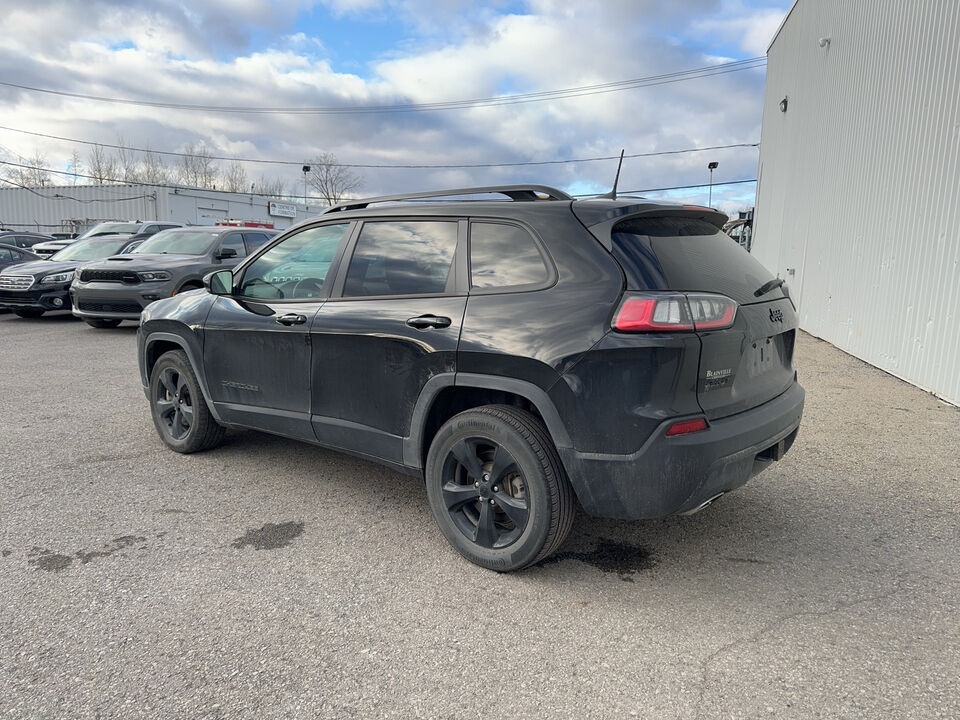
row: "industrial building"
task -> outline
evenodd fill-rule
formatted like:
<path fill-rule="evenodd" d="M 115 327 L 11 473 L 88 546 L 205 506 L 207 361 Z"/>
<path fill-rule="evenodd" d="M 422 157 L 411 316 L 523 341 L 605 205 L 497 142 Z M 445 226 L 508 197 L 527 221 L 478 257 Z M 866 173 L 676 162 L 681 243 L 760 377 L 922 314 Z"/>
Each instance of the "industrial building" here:
<path fill-rule="evenodd" d="M 57 187 L 50 186 L 29 188 L 15 187 L 0 188 L 0 227 L 13 230 L 26 230 L 43 233 L 62 232 L 80 232 L 102 220 L 165 220 L 191 225 L 210 225 L 231 220 L 249 220 L 283 229 L 303 219 L 320 214 L 326 207 L 320 204 L 306 206 L 301 202 L 262 197 L 257 195 L 173 186 L 119 185 L 76 185 Z"/>
<path fill-rule="evenodd" d="M 802 329 L 888 372 L 960 405 L 960 4 L 955 0 L 873 0 L 869 3 L 831 0 L 797 0 L 769 46 L 753 254 L 787 283 L 797 302 Z"/>

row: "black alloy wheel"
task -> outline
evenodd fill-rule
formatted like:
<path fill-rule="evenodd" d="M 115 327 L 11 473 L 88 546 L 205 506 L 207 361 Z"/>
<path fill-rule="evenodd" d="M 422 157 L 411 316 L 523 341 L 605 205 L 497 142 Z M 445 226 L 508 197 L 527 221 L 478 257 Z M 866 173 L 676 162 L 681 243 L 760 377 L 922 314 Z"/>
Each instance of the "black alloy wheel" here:
<path fill-rule="evenodd" d="M 202 394 L 199 383 L 187 356 L 182 350 L 174 350 L 163 354 L 157 361 L 150 374 L 150 404 L 154 423 L 161 438 L 166 445 L 177 452 L 190 453 L 213 448 L 221 442 L 226 430 L 218 424 L 210 411 Z"/>
<path fill-rule="evenodd" d="M 448 420 L 438 431 L 430 445 L 424 472 L 428 496 L 435 519 L 443 535 L 459 553 L 475 564 L 502 572 L 520 569 L 536 563 L 558 550 L 571 528 L 576 503 L 548 430 L 538 418 L 525 410 L 505 405 L 489 405 L 465 411 Z"/>
<path fill-rule="evenodd" d="M 516 461 L 506 448 L 484 438 L 473 437 L 460 440 L 451 448 L 444 463 L 442 492 L 446 509 L 455 525 L 466 538 L 484 548 L 500 548 L 508 546 L 522 534 L 529 517 L 529 502 L 525 492 L 526 485 Z"/>

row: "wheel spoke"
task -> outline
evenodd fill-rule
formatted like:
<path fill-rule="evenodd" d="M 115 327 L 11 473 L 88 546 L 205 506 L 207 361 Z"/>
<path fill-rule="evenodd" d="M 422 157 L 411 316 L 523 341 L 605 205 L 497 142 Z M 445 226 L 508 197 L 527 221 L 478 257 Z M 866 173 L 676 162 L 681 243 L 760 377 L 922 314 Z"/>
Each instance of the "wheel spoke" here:
<path fill-rule="evenodd" d="M 155 405 L 159 413 L 160 417 L 166 417 L 169 413 L 173 411 L 174 406 L 174 402 L 169 400 L 163 399 L 159 399 L 155 401 Z"/>
<path fill-rule="evenodd" d="M 451 452 L 457 460 L 466 470 L 469 476 L 478 482 L 483 476 L 483 469 L 477 454 L 477 448 L 475 442 L 466 439 L 457 443 L 451 450 Z"/>
<path fill-rule="evenodd" d="M 183 396 L 189 393 L 189 390 L 185 376 L 181 373 L 178 377 L 178 379 L 176 387 L 178 395 Z M 184 391 L 188 391 L 185 393 Z"/>
<path fill-rule="evenodd" d="M 512 497 L 505 492 L 501 491 L 496 493 L 494 497 L 497 504 L 517 527 L 521 529 L 525 526 L 528 515 L 528 507 L 525 499 Z"/>
<path fill-rule="evenodd" d="M 498 532 L 494 520 L 494 509 L 492 504 L 486 500 L 481 503 L 478 522 L 474 542 L 484 547 L 492 547 L 498 538 Z"/>
<path fill-rule="evenodd" d="M 458 510 L 466 503 L 476 500 L 479 495 L 478 490 L 472 484 L 468 485 L 462 485 L 452 482 L 447 482 L 442 488 L 442 492 L 445 504 L 449 511 L 453 512 Z"/>
<path fill-rule="evenodd" d="M 179 406 L 179 409 L 183 418 L 184 424 L 188 429 L 193 423 L 194 412 L 192 407 L 184 403 Z"/>
<path fill-rule="evenodd" d="M 177 392 L 177 387 L 172 376 L 174 372 L 170 369 L 164 369 L 160 376 L 160 380 L 164 388 L 171 397 L 175 397 Z"/>
<path fill-rule="evenodd" d="M 177 404 L 174 409 L 174 412 L 172 420 L 171 433 L 175 439 L 179 439 L 183 433 L 181 408 Z"/>
<path fill-rule="evenodd" d="M 490 474 L 491 481 L 496 482 L 501 481 L 505 471 L 513 466 L 517 463 L 507 450 L 501 446 L 497 444 L 495 451 Z"/>

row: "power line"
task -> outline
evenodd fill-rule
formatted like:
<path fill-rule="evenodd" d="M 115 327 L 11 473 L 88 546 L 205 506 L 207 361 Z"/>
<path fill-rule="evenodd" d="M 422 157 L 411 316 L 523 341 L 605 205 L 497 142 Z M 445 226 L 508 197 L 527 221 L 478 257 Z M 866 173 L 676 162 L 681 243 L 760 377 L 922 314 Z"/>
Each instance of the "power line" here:
<path fill-rule="evenodd" d="M 0 129 L 27 135 L 66 142 L 122 150 L 183 158 L 202 158 L 220 161 L 291 166 L 302 166 L 303 161 L 246 158 L 157 150 L 84 140 L 25 130 L 0 125 Z M 401 164 L 329 163 L 333 167 L 368 169 L 457 169 L 536 166 L 581 163 L 619 159 L 618 155 L 554 160 L 464 164 Z M 636 158 L 660 156 L 736 148 L 758 147 L 760 143 L 736 143 L 724 145 L 630 154 L 623 156 L 627 158 Z"/>
<path fill-rule="evenodd" d="M 136 186 L 180 190 L 197 190 L 209 192 L 272 198 L 283 197 L 289 197 L 296 200 L 303 199 L 303 196 L 279 196 L 275 194 L 248 192 L 240 192 L 207 188 L 199 188 L 162 183 L 148 183 L 107 178 L 99 178 L 86 174 L 63 171 L 0 160 L 0 165 L 31 169 L 54 174 L 85 178 L 132 186 Z M 627 195 L 633 193 L 656 192 L 707 187 L 708 183 L 707 184 L 688 185 L 618 191 L 622 195 Z M 757 182 L 755 178 L 723 182 L 713 182 L 713 187 Z M 68 196 L 59 196 L 52 198 L 45 196 L 31 188 L 0 178 L 6 182 L 34 193 L 51 200 Z M 315 196 L 306 196 L 310 200 L 318 200 L 326 202 L 326 198 Z M 596 196 L 596 193 L 573 195 L 579 198 Z"/>
<path fill-rule="evenodd" d="M 367 114 L 448 110 L 520 104 L 617 92 L 635 88 L 661 85 L 758 68 L 766 64 L 766 57 L 756 57 L 742 60 L 626 80 L 561 89 L 475 99 L 425 103 L 416 103 L 384 105 L 297 107 L 231 106 L 193 104 L 111 97 L 83 94 L 0 81 L 0 85 L 27 91 L 77 99 L 116 104 L 194 111 L 251 114 L 302 114 L 306 115 Z"/>

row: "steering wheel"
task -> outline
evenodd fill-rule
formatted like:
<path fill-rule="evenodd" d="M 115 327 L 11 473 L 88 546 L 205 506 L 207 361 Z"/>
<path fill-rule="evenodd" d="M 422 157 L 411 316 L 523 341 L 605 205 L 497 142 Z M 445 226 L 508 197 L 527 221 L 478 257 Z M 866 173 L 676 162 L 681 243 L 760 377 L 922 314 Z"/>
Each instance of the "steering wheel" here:
<path fill-rule="evenodd" d="M 323 279 L 309 277 L 298 280 L 294 287 L 292 297 L 299 298 L 304 296 L 312 298 L 317 296 L 322 289 L 323 283 Z"/>

